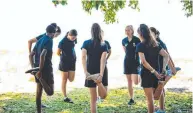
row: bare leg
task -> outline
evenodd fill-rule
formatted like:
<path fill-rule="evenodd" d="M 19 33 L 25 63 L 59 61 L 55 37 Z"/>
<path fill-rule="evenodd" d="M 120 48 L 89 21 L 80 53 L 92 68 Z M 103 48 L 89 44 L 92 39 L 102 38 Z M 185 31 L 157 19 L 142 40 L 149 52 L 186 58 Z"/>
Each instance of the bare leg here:
<path fill-rule="evenodd" d="M 48 96 L 52 96 L 54 93 L 54 84 L 49 84 L 46 82 L 41 78 L 40 77 L 39 81 L 41 84 L 44 90 Z"/>
<path fill-rule="evenodd" d="M 165 86 L 169 80 L 170 80 L 172 76 L 166 76 L 165 81 Z"/>
<path fill-rule="evenodd" d="M 145 95 L 147 100 L 148 109 L 148 113 L 154 113 L 154 103 L 153 92 L 153 88 L 144 88 Z"/>
<path fill-rule="evenodd" d="M 159 102 L 160 110 L 164 110 L 165 97 L 164 99 L 165 96 L 164 93 L 164 88 L 163 91 L 160 97 Z"/>
<path fill-rule="evenodd" d="M 100 91 L 98 87 L 98 95 L 100 97 L 99 95 L 102 95 L 101 92 L 102 94 L 101 89 Z M 104 86 L 106 90 L 107 92 L 107 86 Z"/>
<path fill-rule="evenodd" d="M 133 81 L 135 85 L 138 85 L 140 81 L 140 76 L 136 74 L 132 74 L 131 77 L 132 82 Z"/>
<path fill-rule="evenodd" d="M 62 92 L 65 98 L 66 97 L 67 97 L 66 89 L 68 76 L 68 72 L 61 72 L 62 80 L 62 85 L 61 89 L 62 87 Z"/>
<path fill-rule="evenodd" d="M 133 87 L 132 82 L 131 75 L 126 75 L 128 83 L 128 89 L 130 98 L 133 99 L 134 98 L 133 95 Z"/>
<path fill-rule="evenodd" d="M 68 80 L 71 82 L 73 82 L 75 77 L 75 71 L 69 71 L 68 75 L 69 73 Z"/>
<path fill-rule="evenodd" d="M 91 113 L 96 113 L 96 105 L 97 95 L 96 88 L 89 88 L 91 97 L 90 104 Z"/>
<path fill-rule="evenodd" d="M 42 85 L 39 83 L 37 83 L 36 92 L 36 101 L 37 113 L 41 113 L 41 102 L 42 92 L 43 88 L 42 90 Z"/>
<path fill-rule="evenodd" d="M 107 95 L 107 91 L 103 84 L 101 83 L 97 83 L 99 96 L 102 98 L 100 99 L 105 99 Z"/>

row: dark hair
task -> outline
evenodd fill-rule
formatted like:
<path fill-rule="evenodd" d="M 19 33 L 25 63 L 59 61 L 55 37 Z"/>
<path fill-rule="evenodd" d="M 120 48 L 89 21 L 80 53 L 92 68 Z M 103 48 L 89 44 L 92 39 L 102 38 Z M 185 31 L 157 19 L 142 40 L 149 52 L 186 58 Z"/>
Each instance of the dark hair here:
<path fill-rule="evenodd" d="M 152 27 L 150 27 L 150 30 L 155 33 L 155 35 L 159 36 L 160 34 L 160 33 L 156 28 Z"/>
<path fill-rule="evenodd" d="M 58 26 L 56 25 L 58 24 L 54 23 L 49 24 L 53 26 L 56 28 Z"/>
<path fill-rule="evenodd" d="M 78 34 L 76 30 L 74 29 L 73 29 L 68 32 L 69 34 L 69 35 L 73 36 L 77 36 Z"/>
<path fill-rule="evenodd" d="M 65 36 L 65 38 L 67 38 L 69 31 L 68 31 Z"/>
<path fill-rule="evenodd" d="M 73 30 L 68 31 L 65 36 L 66 39 L 68 35 L 68 34 L 72 36 L 77 36 L 78 34 L 76 30 L 75 29 L 71 29 Z M 77 38 L 74 40 L 77 45 Z"/>
<path fill-rule="evenodd" d="M 68 31 L 65 36 L 66 38 L 68 35 L 68 34 L 72 36 L 77 36 L 78 34 L 76 30 L 75 29 L 71 29 L 73 30 Z"/>
<path fill-rule="evenodd" d="M 91 34 L 93 42 L 94 42 L 94 45 L 99 44 L 100 44 L 101 40 L 102 40 L 101 29 L 100 25 L 98 23 L 94 23 L 92 26 L 91 30 Z"/>
<path fill-rule="evenodd" d="M 157 42 L 153 39 L 150 33 L 150 31 L 147 25 L 143 24 L 140 24 L 140 27 L 138 29 L 138 33 L 144 38 L 144 42 L 146 45 L 147 46 L 151 47 L 150 46 L 156 47 L 154 46 L 158 46 Z"/>
<path fill-rule="evenodd" d="M 61 30 L 59 26 L 57 26 L 57 28 L 56 32 L 61 33 Z"/>
<path fill-rule="evenodd" d="M 49 33 L 55 33 L 56 31 L 54 26 L 50 25 L 48 27 L 47 25 L 46 32 Z"/>

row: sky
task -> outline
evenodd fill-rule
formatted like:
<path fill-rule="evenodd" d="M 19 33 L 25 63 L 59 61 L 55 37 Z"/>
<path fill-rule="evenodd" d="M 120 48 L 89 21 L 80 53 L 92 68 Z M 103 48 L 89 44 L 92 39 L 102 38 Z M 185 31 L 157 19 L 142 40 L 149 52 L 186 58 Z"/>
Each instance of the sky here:
<path fill-rule="evenodd" d="M 121 42 L 125 35 L 124 31 L 125 27 L 130 24 L 134 26 L 135 30 L 135 35 L 138 36 L 136 30 L 141 23 L 146 23 L 149 27 L 151 26 L 155 27 L 160 31 L 161 35 L 161 39 L 166 43 L 170 53 L 174 58 L 193 58 L 193 51 L 190 51 L 193 46 L 192 40 L 193 36 L 193 17 L 189 18 L 185 17 L 180 2 L 177 0 L 170 0 L 170 4 L 168 4 L 168 0 L 140 0 L 140 12 L 127 8 L 120 10 L 117 14 L 117 18 L 119 19 L 119 23 L 112 24 L 108 25 L 103 22 L 104 16 L 102 12 L 93 10 L 92 15 L 87 14 L 82 8 L 81 0 L 68 0 L 68 6 L 62 6 L 60 5 L 56 7 L 52 4 L 51 0 L 0 0 L 0 29 L 1 33 L 0 38 L 0 50 L 21 51 L 27 51 L 27 41 L 32 38 L 45 32 L 45 29 L 49 23 L 55 22 L 61 27 L 62 33 L 59 37 L 54 40 L 54 50 L 56 50 L 58 43 L 64 36 L 67 31 L 71 29 L 77 29 L 78 33 L 78 43 L 76 47 L 77 54 L 80 54 L 80 48 L 84 40 L 89 39 L 90 37 L 90 31 L 92 23 L 96 22 L 100 24 L 105 34 L 105 39 L 109 41 L 112 47 L 112 50 L 115 55 L 123 53 L 122 48 Z"/>

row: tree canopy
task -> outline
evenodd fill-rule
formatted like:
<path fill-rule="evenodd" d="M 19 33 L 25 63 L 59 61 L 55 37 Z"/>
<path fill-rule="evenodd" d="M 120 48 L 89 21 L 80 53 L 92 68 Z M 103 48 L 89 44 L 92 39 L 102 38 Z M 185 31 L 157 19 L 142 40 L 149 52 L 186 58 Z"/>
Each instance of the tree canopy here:
<path fill-rule="evenodd" d="M 103 0 L 98 1 L 96 0 L 82 0 L 82 4 L 83 10 L 90 14 L 91 14 L 93 9 L 99 10 L 104 13 L 104 21 L 108 24 L 118 22 L 118 18 L 116 18 L 116 13 L 120 10 L 126 7 L 129 7 L 135 10 L 140 11 L 139 2 L 138 0 L 132 0 L 128 1 L 124 0 L 119 1 Z M 185 16 L 189 17 L 193 15 L 193 1 L 191 0 L 185 0 L 181 1 L 181 2 L 183 6 L 183 9 L 185 13 Z M 58 4 L 64 5 L 64 6 L 68 4 L 67 1 L 68 0 L 55 0 L 51 1 L 53 2 L 55 6 L 60 5 Z"/>

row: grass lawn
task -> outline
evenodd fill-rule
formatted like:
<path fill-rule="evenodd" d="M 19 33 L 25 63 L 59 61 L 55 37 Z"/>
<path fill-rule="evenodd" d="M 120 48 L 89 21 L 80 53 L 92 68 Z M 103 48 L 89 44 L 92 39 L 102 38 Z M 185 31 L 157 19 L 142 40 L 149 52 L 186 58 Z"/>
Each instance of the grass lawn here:
<path fill-rule="evenodd" d="M 146 102 L 143 91 L 144 90 L 138 89 L 135 90 L 135 99 L 137 103 L 133 106 L 128 107 L 127 105 L 128 97 L 127 93 L 127 89 L 123 88 L 119 89 L 113 89 L 109 91 L 108 96 L 105 101 L 99 104 L 98 105 L 98 112 L 101 113 L 147 113 Z M 57 92 L 51 97 L 48 97 L 44 94 L 42 99 L 45 104 L 49 106 L 49 108 L 43 109 L 44 113 L 85 113 L 89 112 L 89 93 L 87 89 L 83 89 L 76 89 L 70 92 L 69 93 L 68 95 L 74 100 L 75 104 L 71 104 L 65 103 L 62 100 L 63 97 L 61 93 Z M 0 113 L 35 113 L 35 94 L 19 93 L 7 93 L 5 94 L 1 94 L 0 97 Z M 166 94 L 166 107 L 167 113 L 190 113 L 193 111 L 185 112 L 186 109 L 192 110 L 192 93 L 179 93 L 169 92 L 169 90 Z"/>

